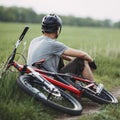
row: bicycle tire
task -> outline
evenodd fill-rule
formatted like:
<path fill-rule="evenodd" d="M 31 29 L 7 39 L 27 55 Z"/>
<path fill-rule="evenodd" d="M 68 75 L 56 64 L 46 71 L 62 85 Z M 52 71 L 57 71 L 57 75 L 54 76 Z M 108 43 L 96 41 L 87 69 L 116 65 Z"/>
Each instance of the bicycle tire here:
<path fill-rule="evenodd" d="M 47 99 L 47 95 L 46 97 L 45 94 L 43 92 L 44 90 L 42 89 L 41 91 L 37 92 L 33 91 L 33 89 L 37 89 L 38 91 L 38 88 L 36 88 L 31 84 L 37 84 L 35 83 L 34 82 L 35 78 L 33 76 L 29 75 L 21 75 L 23 76 L 19 76 L 17 80 L 17 83 L 20 88 L 26 93 L 31 96 L 45 104 L 55 109 L 68 114 L 73 115 L 80 115 L 82 111 L 82 107 L 80 103 L 81 102 L 79 102 L 73 97 L 71 95 L 60 89 L 59 88 L 60 92 L 60 93 L 62 97 L 62 102 L 60 99 L 58 102 L 58 98 L 56 101 L 52 101 L 52 99 Z M 67 102 L 72 105 L 72 107 L 61 105 L 63 101 L 64 99 L 66 103 Z M 40 90 L 42 88 L 41 86 Z M 31 81 L 33 82 L 30 82 Z"/>
<path fill-rule="evenodd" d="M 108 91 L 103 88 L 103 89 L 100 94 L 96 94 L 96 93 L 91 91 L 92 89 L 93 88 L 89 89 L 84 89 L 83 96 L 90 99 L 91 100 L 97 103 L 102 104 L 117 104 L 118 102 L 118 100 Z M 96 86 L 98 86 L 97 83 Z"/>

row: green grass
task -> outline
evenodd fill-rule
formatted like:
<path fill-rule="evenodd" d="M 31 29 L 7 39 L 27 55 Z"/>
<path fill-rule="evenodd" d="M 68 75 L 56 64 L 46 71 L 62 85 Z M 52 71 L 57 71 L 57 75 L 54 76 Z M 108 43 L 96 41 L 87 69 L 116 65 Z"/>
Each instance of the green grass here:
<path fill-rule="evenodd" d="M 89 120 L 87 119 L 92 120 L 119 120 L 120 118 L 120 109 L 119 111 L 120 107 L 120 104 L 116 104 L 118 105 L 111 105 L 103 106 L 100 111 L 89 115 L 86 115 L 77 119 L 78 120 Z"/>
<path fill-rule="evenodd" d="M 120 61 L 119 63 L 120 55 L 120 29 L 97 28 L 78 27 L 63 26 L 62 32 L 59 38 L 59 42 L 60 41 L 71 47 L 83 50 L 89 53 L 95 60 L 98 67 L 98 68 L 95 72 L 95 77 L 97 82 L 100 82 L 104 84 L 107 89 L 111 90 L 111 88 L 115 87 L 120 85 Z M 16 83 L 16 78 L 17 80 L 18 73 L 15 73 L 11 74 L 11 71 L 6 77 L 1 80 L 0 81 L 0 120 L 53 120 L 56 116 L 61 115 L 63 114 L 58 112 L 57 111 L 45 106 L 37 101 L 34 100 L 19 89 Z M 26 24 L 17 23 L 0 23 L 0 67 L 2 63 L 2 62 L 6 60 L 6 59 L 13 49 L 14 45 Z M 120 113 L 119 108 L 120 110 L 120 105 L 118 104 L 117 106 L 111 105 L 106 106 L 98 113 L 89 116 L 85 116 L 84 120 L 90 119 L 91 120 L 97 120 L 95 119 L 102 120 L 100 119 L 107 120 L 108 117 L 111 120 L 115 120 L 120 119 L 120 116 L 116 113 Z M 30 28 L 30 29 L 26 35 L 22 43 L 19 47 L 18 52 L 23 53 L 27 58 L 27 50 L 30 42 L 33 38 L 41 35 L 40 25 L 38 24 L 27 24 Z M 26 47 L 24 45 L 25 42 L 27 42 Z"/>
<path fill-rule="evenodd" d="M 32 98 L 27 95 L 20 89 L 19 88 L 16 83 L 17 75 L 15 74 L 11 75 L 8 71 L 7 76 L 3 76 L 5 77 L 0 81 L 0 120 L 42 120 L 54 120 L 52 119 L 56 116 L 56 112 L 50 108 L 44 105 L 40 102 L 36 101 Z"/>

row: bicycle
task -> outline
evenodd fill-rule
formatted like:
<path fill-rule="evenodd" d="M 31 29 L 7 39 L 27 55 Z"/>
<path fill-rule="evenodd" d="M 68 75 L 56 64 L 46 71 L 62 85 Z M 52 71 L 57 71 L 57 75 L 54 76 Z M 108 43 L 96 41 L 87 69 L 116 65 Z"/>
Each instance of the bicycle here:
<path fill-rule="evenodd" d="M 51 107 L 66 113 L 68 114 L 75 115 L 79 115 L 82 111 L 82 107 L 81 105 L 74 97 L 67 93 L 63 90 L 57 87 L 51 83 L 49 81 L 36 71 L 30 66 L 25 65 L 21 65 L 14 61 L 17 49 L 25 35 L 29 28 L 30 27 L 25 27 L 22 33 L 17 41 L 15 45 L 15 47 L 13 51 L 8 58 L 4 66 L 4 69 L 2 69 L 1 78 L 11 66 L 14 66 L 20 73 L 19 78 L 18 76 L 17 82 L 18 86 L 25 92 L 39 101 L 41 101 L 45 104 Z M 23 75 L 24 74 L 26 75 Z"/>
<path fill-rule="evenodd" d="M 118 102 L 117 98 L 114 97 L 109 91 L 105 90 L 103 84 L 98 84 L 94 81 L 89 80 L 85 78 L 80 77 L 73 75 L 67 74 L 57 73 L 46 71 L 40 69 L 34 68 L 36 72 L 37 71 L 40 74 L 50 82 L 55 85 L 64 90 L 68 90 L 70 93 L 74 94 L 74 95 L 77 99 L 81 99 L 81 97 L 85 97 L 88 98 L 93 101 L 100 104 L 117 104 Z M 79 83 L 78 84 L 72 81 L 79 81 Z M 50 76 L 54 77 L 54 78 L 53 80 Z M 68 80 L 65 78 L 69 78 Z"/>
<path fill-rule="evenodd" d="M 101 84 L 97 84 L 96 82 L 80 77 L 68 74 L 57 73 L 51 72 L 45 70 L 39 69 L 33 66 L 23 65 L 21 65 L 14 61 L 14 59 L 16 52 L 18 46 L 22 40 L 20 38 L 19 42 L 17 42 L 14 50 L 10 57 L 9 57 L 4 70 L 3 73 L 11 66 L 13 66 L 21 73 L 17 80 L 17 82 L 18 86 L 28 94 L 35 97 L 36 99 L 40 100 L 44 103 L 52 107 L 60 110 L 69 114 L 73 115 L 77 115 L 81 113 L 82 111 L 82 107 L 80 103 L 77 99 L 79 99 L 83 97 L 86 97 L 97 103 L 102 104 L 116 104 L 119 102 L 118 101 L 111 93 L 104 89 L 103 85 Z M 63 103 L 61 96 L 62 94 L 62 97 L 66 99 L 65 104 L 61 106 L 59 102 Z M 66 102 L 68 102 L 68 101 L 72 103 L 73 107 L 71 109 L 71 105 L 70 107 L 66 106 Z M 73 81 L 78 81 L 81 83 L 79 84 L 73 83 L 75 82 Z M 43 60 L 38 63 L 40 64 L 44 63 L 44 60 Z M 55 99 L 56 97 L 56 101 L 52 101 L 53 96 Z M 70 94 L 67 92 L 74 94 L 74 97 Z M 67 78 L 71 79 L 69 80 L 65 79 Z M 53 103 L 56 102 L 59 101 L 58 103 Z M 23 32 L 24 34 L 26 33 L 24 32 Z M 38 88 L 39 86 L 39 90 Z M 46 94 L 47 92 L 47 96 Z"/>

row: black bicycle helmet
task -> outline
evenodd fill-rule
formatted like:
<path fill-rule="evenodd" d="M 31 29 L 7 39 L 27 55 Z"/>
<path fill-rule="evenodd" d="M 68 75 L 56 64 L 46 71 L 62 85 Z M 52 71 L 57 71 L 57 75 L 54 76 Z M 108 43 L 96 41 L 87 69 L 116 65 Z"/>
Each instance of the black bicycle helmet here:
<path fill-rule="evenodd" d="M 43 32 L 50 33 L 57 33 L 59 29 L 59 33 L 61 31 L 62 25 L 62 21 L 60 17 L 54 14 L 48 14 L 50 15 L 45 15 L 47 16 L 43 17 L 42 22 L 42 32 L 45 33 Z"/>

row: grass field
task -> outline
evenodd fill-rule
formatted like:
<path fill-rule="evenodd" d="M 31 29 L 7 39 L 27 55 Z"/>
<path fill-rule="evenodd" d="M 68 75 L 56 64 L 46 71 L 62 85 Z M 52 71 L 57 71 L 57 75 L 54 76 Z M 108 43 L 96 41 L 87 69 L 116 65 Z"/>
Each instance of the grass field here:
<path fill-rule="evenodd" d="M 59 42 L 60 41 L 71 47 L 83 50 L 89 53 L 95 60 L 97 64 L 98 68 L 95 72 L 95 77 L 97 82 L 101 82 L 105 85 L 107 89 L 111 90 L 111 88 L 115 87 L 120 85 L 120 39 L 120 29 L 116 29 L 100 28 L 74 27 L 67 26 L 63 27 L 62 32 L 59 38 Z M 12 75 L 8 74 L 5 78 L 0 81 L 0 120 L 53 120 L 57 115 L 61 115 L 61 113 L 55 111 L 32 99 L 21 91 L 16 84 L 17 73 L 13 73 Z M 26 24 L 17 23 L 0 23 L 0 66 L 2 63 L 12 51 L 14 44 L 18 38 Z M 83 120 L 87 119 L 92 120 L 97 120 L 95 119 L 102 120 L 100 119 L 107 120 L 104 115 L 108 115 L 109 120 L 118 120 L 120 119 L 120 108 L 119 104 L 116 106 L 112 105 L 104 106 L 100 113 L 95 115 L 87 116 L 88 117 Z M 41 35 L 40 25 L 38 24 L 27 24 L 27 25 L 31 27 L 24 39 L 18 50 L 18 52 L 23 53 L 27 58 L 27 49 L 30 42 L 33 38 Z M 118 115 L 114 113 L 118 113 L 119 115 Z M 109 118 L 110 114 L 112 116 Z"/>

